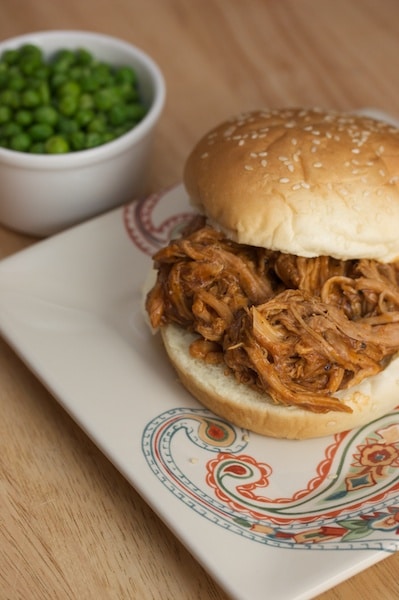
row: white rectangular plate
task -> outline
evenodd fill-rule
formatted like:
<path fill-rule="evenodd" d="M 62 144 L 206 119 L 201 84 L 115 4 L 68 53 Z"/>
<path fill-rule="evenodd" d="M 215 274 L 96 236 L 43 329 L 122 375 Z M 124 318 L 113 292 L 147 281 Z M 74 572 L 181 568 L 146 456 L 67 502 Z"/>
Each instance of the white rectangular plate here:
<path fill-rule="evenodd" d="M 44 241 L 0 262 L 0 326 L 2 335 L 65 408 L 233 599 L 260 600 L 267 596 L 276 600 L 307 600 L 399 549 L 398 535 L 399 493 L 399 419 L 396 411 L 361 429 L 339 436 L 301 442 L 267 439 L 231 426 L 202 408 L 178 383 L 157 336 L 151 334 L 145 322 L 142 307 L 142 287 L 151 265 L 151 256 L 186 219 L 190 210 L 182 185 L 117 210 Z"/>

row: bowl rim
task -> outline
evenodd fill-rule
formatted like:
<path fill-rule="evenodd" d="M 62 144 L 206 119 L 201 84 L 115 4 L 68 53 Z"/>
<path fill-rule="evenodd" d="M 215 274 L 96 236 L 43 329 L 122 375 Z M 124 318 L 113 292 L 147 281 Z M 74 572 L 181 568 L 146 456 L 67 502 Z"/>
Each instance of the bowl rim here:
<path fill-rule="evenodd" d="M 0 54 L 9 47 L 19 46 L 26 42 L 40 44 L 40 40 L 35 41 L 34 38 L 55 39 L 61 36 L 70 42 L 75 38 L 84 38 L 94 40 L 115 46 L 135 56 L 149 74 L 154 86 L 154 98 L 149 110 L 141 121 L 129 131 L 114 140 L 93 148 L 61 154 L 32 154 L 11 150 L 0 146 L 0 163 L 11 165 L 15 167 L 30 168 L 47 170 L 58 169 L 66 169 L 76 166 L 84 166 L 101 161 L 111 155 L 115 156 L 145 137 L 157 122 L 164 107 L 166 98 L 166 86 L 164 77 L 160 68 L 153 58 L 145 51 L 124 39 L 100 32 L 76 29 L 36 30 L 35 31 L 5 39 L 0 41 Z M 60 42 L 60 49 L 64 43 Z"/>

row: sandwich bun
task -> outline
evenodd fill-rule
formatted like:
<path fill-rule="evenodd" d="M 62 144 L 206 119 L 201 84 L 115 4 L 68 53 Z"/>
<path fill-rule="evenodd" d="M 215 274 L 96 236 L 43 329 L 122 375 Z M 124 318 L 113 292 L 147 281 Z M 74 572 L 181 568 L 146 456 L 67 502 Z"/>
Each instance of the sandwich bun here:
<path fill-rule="evenodd" d="M 385 122 L 366 117 L 313 109 L 278 109 L 252 112 L 231 119 L 216 127 L 199 141 L 188 158 L 184 171 L 184 183 L 192 203 L 230 238 L 238 242 L 305 257 L 330 256 L 340 259 L 372 258 L 382 262 L 391 262 L 399 258 L 399 129 Z"/>

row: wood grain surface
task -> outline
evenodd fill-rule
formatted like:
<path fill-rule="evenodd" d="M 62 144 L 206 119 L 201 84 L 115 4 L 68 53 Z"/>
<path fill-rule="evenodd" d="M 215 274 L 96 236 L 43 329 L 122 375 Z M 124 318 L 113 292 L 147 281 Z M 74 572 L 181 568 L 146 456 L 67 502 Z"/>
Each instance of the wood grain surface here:
<path fill-rule="evenodd" d="M 164 72 L 168 91 L 167 103 L 156 134 L 148 192 L 179 182 L 185 159 L 196 139 L 217 122 L 239 111 L 267 106 L 319 106 L 349 110 L 373 106 L 399 118 L 399 1 L 391 0 L 141 0 L 1 0 L 0 39 L 43 29 L 87 29 L 117 36 L 134 43 L 152 55 Z M 131 487 L 70 418 L 4 341 L 0 341 L 0 490 L 0 600 L 151 600 L 228 600 L 226 595 L 215 583 Z M 395 554 L 319 596 L 319 600 L 397 600 L 399 596 L 399 554 Z M 36 239 L 0 228 L 0 255 L 1 259 L 36 243 Z"/>

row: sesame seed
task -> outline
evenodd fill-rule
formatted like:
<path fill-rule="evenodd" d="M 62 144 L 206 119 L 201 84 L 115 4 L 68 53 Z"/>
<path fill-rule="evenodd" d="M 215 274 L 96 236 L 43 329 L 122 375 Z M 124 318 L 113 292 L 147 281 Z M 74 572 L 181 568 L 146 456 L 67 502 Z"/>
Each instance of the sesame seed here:
<path fill-rule="evenodd" d="M 294 168 L 295 169 L 293 164 L 291 163 L 287 165 L 287 167 L 290 172 L 294 172 Z"/>
<path fill-rule="evenodd" d="M 352 151 L 352 153 L 357 154 L 361 153 L 360 152 L 359 148 L 354 148 L 350 151 Z"/>
<path fill-rule="evenodd" d="M 323 166 L 321 162 L 315 162 L 317 163 L 313 163 L 313 167 L 317 168 L 321 168 Z"/>
<path fill-rule="evenodd" d="M 267 163 L 267 160 L 263 159 L 261 161 L 261 165 L 262 167 L 266 167 Z"/>
<path fill-rule="evenodd" d="M 310 184 L 307 184 L 309 183 L 303 181 L 302 183 L 301 181 L 301 187 L 305 188 L 303 189 L 308 189 L 310 188 Z"/>
<path fill-rule="evenodd" d="M 244 145 L 245 142 L 242 138 L 238 143 L 239 147 L 240 146 Z"/>
<path fill-rule="evenodd" d="M 225 130 L 223 135 L 226 137 L 231 137 L 231 136 L 234 132 L 235 131 L 235 127 L 233 126 Z"/>
<path fill-rule="evenodd" d="M 246 165 L 244 166 L 245 170 L 249 171 L 253 171 L 253 167 L 249 165 Z"/>
<path fill-rule="evenodd" d="M 280 183 L 289 183 L 290 179 L 285 177 L 281 178 L 279 180 Z"/>
<path fill-rule="evenodd" d="M 291 140 L 291 144 L 293 145 L 297 145 L 297 140 L 296 138 L 292 138 Z"/>
<path fill-rule="evenodd" d="M 380 168 L 379 173 L 383 178 L 385 175 L 385 171 L 382 169 L 381 170 Z"/>
<path fill-rule="evenodd" d="M 297 183 L 292 186 L 292 190 L 298 190 L 302 187 L 301 184 Z"/>
<path fill-rule="evenodd" d="M 264 151 L 260 152 L 257 154 L 261 157 L 266 157 L 268 154 L 268 152 Z"/>
<path fill-rule="evenodd" d="M 201 156 L 202 159 L 206 158 L 210 155 L 209 154 L 208 152 L 204 152 Z"/>

